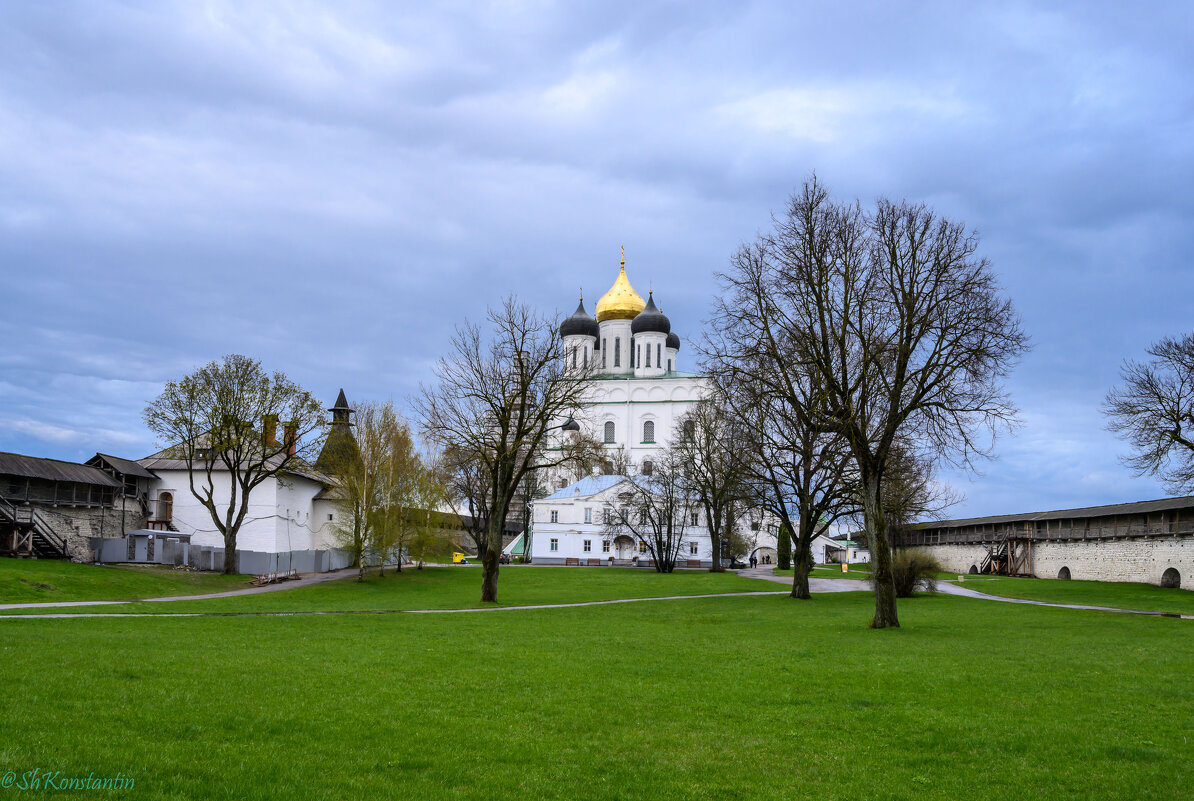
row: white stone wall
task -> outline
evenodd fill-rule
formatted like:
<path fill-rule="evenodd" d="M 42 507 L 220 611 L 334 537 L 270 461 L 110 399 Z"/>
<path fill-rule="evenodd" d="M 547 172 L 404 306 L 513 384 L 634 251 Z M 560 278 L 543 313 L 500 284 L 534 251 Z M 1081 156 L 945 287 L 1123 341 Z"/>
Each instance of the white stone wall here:
<path fill-rule="evenodd" d="M 1069 567 L 1071 579 L 1084 580 L 1138 582 L 1159 584 L 1165 570 L 1172 567 L 1180 573 L 1183 587 L 1194 588 L 1194 537 L 1142 537 L 1080 541 L 1038 541 L 1033 543 L 1033 575 L 1042 578 L 1057 578 L 1062 567 Z M 987 552 L 986 546 L 975 544 L 951 544 L 930 546 L 917 546 L 936 557 L 948 573 L 967 573 L 972 565 L 980 566 Z"/>
<path fill-rule="evenodd" d="M 191 545 L 201 546 L 224 547 L 223 536 L 216 527 L 208 511 L 191 492 L 186 470 L 156 470 L 160 479 L 149 491 L 151 502 L 155 502 L 161 491 L 171 490 L 174 498 L 172 522 L 180 533 L 192 535 Z M 269 478 L 251 492 L 248 512 L 238 533 L 237 549 L 274 553 L 278 551 L 276 482 Z M 230 495 L 231 481 L 228 473 L 214 473 L 214 495 L 218 508 L 226 508 Z M 207 479 L 197 475 L 196 484 Z"/>

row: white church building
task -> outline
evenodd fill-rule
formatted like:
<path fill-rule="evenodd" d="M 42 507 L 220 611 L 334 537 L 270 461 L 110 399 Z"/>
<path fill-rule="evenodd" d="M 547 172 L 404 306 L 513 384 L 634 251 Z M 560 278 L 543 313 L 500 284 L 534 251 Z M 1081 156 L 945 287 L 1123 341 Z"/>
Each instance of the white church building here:
<path fill-rule="evenodd" d="M 675 438 L 683 416 L 708 392 L 708 380 L 699 374 L 680 370 L 681 341 L 650 291 L 646 301 L 635 291 L 628 278 L 623 257 L 616 280 L 595 306 L 595 317 L 588 315 L 582 297 L 576 311 L 561 323 L 560 330 L 566 363 L 573 367 L 589 364 L 593 373 L 576 419 L 561 422 L 556 441 L 583 433 L 601 442 L 609 452 L 624 452 L 629 475 L 651 474 L 654 460 Z M 642 546 L 628 537 L 611 539 L 604 536 L 602 518 L 617 484 L 628 479 L 623 476 L 582 477 L 574 483 L 562 475 L 554 476 L 554 494 L 533 503 L 531 553 L 533 562 L 552 564 L 619 564 L 644 563 Z M 690 527 L 679 563 L 712 565 L 713 548 L 702 522 Z M 763 526 L 759 545 L 774 548 L 774 538 Z"/>

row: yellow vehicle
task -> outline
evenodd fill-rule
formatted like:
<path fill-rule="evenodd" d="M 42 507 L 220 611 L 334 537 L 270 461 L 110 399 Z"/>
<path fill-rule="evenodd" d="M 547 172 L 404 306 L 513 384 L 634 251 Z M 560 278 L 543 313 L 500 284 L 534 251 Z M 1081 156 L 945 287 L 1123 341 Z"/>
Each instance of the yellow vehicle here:
<path fill-rule="evenodd" d="M 452 552 L 452 560 L 454 564 L 464 563 L 467 564 L 466 558 L 465 554 L 457 552 Z"/>

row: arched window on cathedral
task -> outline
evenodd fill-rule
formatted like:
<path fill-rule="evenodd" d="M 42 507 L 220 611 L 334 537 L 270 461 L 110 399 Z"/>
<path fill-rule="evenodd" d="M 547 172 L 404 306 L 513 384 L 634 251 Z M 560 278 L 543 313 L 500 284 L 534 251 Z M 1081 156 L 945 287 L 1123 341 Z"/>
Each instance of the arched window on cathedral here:
<path fill-rule="evenodd" d="M 643 423 L 643 437 L 642 439 L 643 443 L 654 443 L 655 439 L 654 421 L 648 420 Z"/>
<path fill-rule="evenodd" d="M 607 340 L 603 338 L 601 347 L 602 353 L 602 368 L 605 368 L 607 366 L 607 362 L 606 355 L 608 351 L 608 345 Z"/>
<path fill-rule="evenodd" d="M 612 421 L 604 423 L 604 443 L 609 444 L 613 444 L 615 441 L 615 425 Z"/>
<path fill-rule="evenodd" d="M 614 354 L 613 366 L 616 368 L 620 366 L 620 337 L 615 337 Z"/>
<path fill-rule="evenodd" d="M 641 350 L 641 345 L 636 345 L 635 358 L 635 362 L 634 366 L 637 367 L 641 366 L 642 359 Z"/>
<path fill-rule="evenodd" d="M 667 368 L 668 372 L 671 372 L 673 368 L 673 361 L 669 358 Z"/>
<path fill-rule="evenodd" d="M 572 348 L 572 367 L 574 370 L 577 366 L 577 346 L 574 345 Z"/>
<path fill-rule="evenodd" d="M 651 367 L 651 351 L 648 343 L 646 347 L 646 362 L 645 367 Z"/>
<path fill-rule="evenodd" d="M 653 473 L 653 468 L 654 466 L 652 460 L 644 460 L 641 469 L 642 475 L 647 476 L 651 476 Z"/>
<path fill-rule="evenodd" d="M 656 366 L 662 366 L 661 349 L 662 346 L 657 342 L 656 349 Z"/>

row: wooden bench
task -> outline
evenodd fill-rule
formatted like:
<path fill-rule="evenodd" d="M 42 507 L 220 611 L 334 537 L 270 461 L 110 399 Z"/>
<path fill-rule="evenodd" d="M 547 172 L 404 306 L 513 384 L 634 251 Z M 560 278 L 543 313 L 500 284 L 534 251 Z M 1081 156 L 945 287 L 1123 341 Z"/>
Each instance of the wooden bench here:
<path fill-rule="evenodd" d="M 588 566 L 600 566 L 602 563 L 599 558 L 590 558 L 586 560 Z"/>
<path fill-rule="evenodd" d="M 688 559 L 686 565 L 688 568 L 698 567 L 698 568 L 702 566 L 701 560 L 697 559 Z"/>
<path fill-rule="evenodd" d="M 577 558 L 566 558 L 565 564 L 568 566 L 579 566 L 581 561 Z"/>

